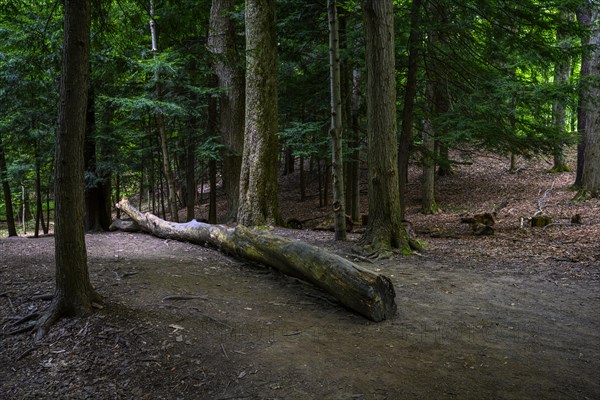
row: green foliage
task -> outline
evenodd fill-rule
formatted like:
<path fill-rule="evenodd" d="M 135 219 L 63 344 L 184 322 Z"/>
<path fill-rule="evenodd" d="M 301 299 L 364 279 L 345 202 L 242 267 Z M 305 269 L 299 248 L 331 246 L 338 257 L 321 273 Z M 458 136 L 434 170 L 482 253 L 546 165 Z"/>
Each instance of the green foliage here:
<path fill-rule="evenodd" d="M 327 155 L 329 139 L 328 135 L 323 133 L 323 123 L 313 122 L 299 122 L 293 121 L 288 128 L 285 129 L 278 134 L 284 146 L 288 146 L 292 148 L 292 152 L 294 156 L 301 156 L 306 158 L 313 157 L 322 157 Z"/>
<path fill-rule="evenodd" d="M 551 152 L 558 144 L 576 143 L 575 133 L 562 131 L 552 126 L 552 103 L 564 100 L 569 118 L 576 115 L 578 86 L 595 82 L 581 82 L 578 75 L 581 29 L 573 20 L 561 18 L 561 11 L 574 11 L 582 0 L 551 2 L 529 0 L 514 2 L 495 0 L 433 0 L 424 3 L 420 34 L 422 43 L 415 120 L 419 125 L 425 117 L 431 117 L 439 141 L 451 147 L 467 145 L 500 153 L 530 154 Z M 171 0 L 157 1 L 155 21 L 159 32 L 159 52 L 151 52 L 148 3 L 135 0 L 95 1 L 92 29 L 91 80 L 95 99 L 97 168 L 101 176 L 120 174 L 132 190 L 144 171 L 160 176 L 160 152 L 156 136 L 156 113 L 164 116 L 173 164 L 179 163 L 191 136 L 197 159 L 219 159 L 222 147 L 215 132 L 206 132 L 207 100 L 221 93 L 210 84 L 212 64 L 205 46 L 211 1 Z M 51 186 L 60 69 L 62 26 L 60 2 L 52 0 L 0 2 L 0 137 L 5 148 L 11 189 L 17 193 L 21 184 L 32 190 L 35 164 L 40 164 L 44 189 Z M 278 0 L 279 100 L 280 144 L 291 147 L 294 156 L 328 158 L 329 84 L 326 2 Z M 361 3 L 354 0 L 338 1 L 341 22 L 341 55 L 344 68 L 361 70 L 365 82 Z M 394 0 L 399 116 L 405 84 L 411 1 Z M 445 87 L 448 106 L 429 116 L 424 87 L 427 79 Z M 553 82 L 555 63 L 569 56 L 573 61 L 572 80 L 561 85 Z M 243 52 L 243 1 L 237 1 L 232 17 L 239 31 L 235 50 Z M 348 98 L 352 92 L 347 79 L 344 95 Z M 429 41 L 435 35 L 439 38 L 433 46 Z M 161 86 L 161 95 L 157 97 L 156 84 Z"/>
<path fill-rule="evenodd" d="M 209 159 L 216 160 L 220 159 L 221 151 L 225 146 L 220 142 L 220 137 L 216 136 L 211 136 L 204 140 L 196 149 L 196 154 L 199 159 L 203 159 L 207 160 Z"/>
<path fill-rule="evenodd" d="M 426 51 L 424 63 L 430 65 L 432 74 L 429 78 L 437 82 L 447 82 L 448 110 L 438 113 L 434 119 L 434 125 L 443 142 L 450 146 L 466 144 L 504 154 L 511 152 L 526 155 L 552 152 L 557 144 L 574 143 L 577 139 L 573 133 L 560 131 L 551 125 L 552 102 L 561 99 L 567 101 L 569 115 L 575 113 L 575 81 L 560 86 L 552 83 L 553 69 L 558 60 L 578 54 L 576 39 L 570 46 L 555 42 L 558 30 L 570 32 L 577 38 L 577 26 L 571 21 L 565 21 L 560 18 L 559 7 L 572 7 L 574 2 L 556 5 L 532 0 L 520 2 L 488 1 L 490 2 L 439 0 L 428 10 L 428 14 L 434 9 L 443 10 L 443 17 L 437 20 L 429 15 L 422 28 L 424 36 L 436 31 L 440 41 Z"/>

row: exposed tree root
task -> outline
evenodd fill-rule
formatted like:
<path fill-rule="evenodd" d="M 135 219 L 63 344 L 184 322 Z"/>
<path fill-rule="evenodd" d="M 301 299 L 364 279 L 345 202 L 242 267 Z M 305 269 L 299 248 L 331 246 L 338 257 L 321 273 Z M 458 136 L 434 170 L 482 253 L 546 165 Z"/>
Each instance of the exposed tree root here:
<path fill-rule="evenodd" d="M 42 314 L 35 325 L 35 334 L 34 338 L 36 342 L 42 339 L 47 334 L 50 329 L 61 317 L 68 316 L 79 316 L 84 317 L 90 315 L 94 308 L 99 309 L 103 308 L 101 296 L 91 287 L 89 297 L 89 303 L 86 305 L 80 305 L 68 311 L 67 310 L 68 308 L 62 302 L 61 296 L 54 295 L 54 299 L 44 314 Z"/>
<path fill-rule="evenodd" d="M 580 202 L 584 201 L 589 200 L 595 197 L 600 197 L 600 193 L 593 193 L 587 190 L 583 189 L 580 188 L 577 192 L 573 199 L 574 202 Z"/>
<path fill-rule="evenodd" d="M 61 315 L 58 305 L 53 302 L 47 311 L 40 317 L 35 325 L 35 333 L 34 340 L 37 342 L 43 338 L 48 332 L 52 325 L 53 325 L 57 322 Z"/>
<path fill-rule="evenodd" d="M 7 335 L 12 336 L 10 335 L 15 335 L 26 332 L 31 331 L 36 325 L 36 321 L 28 321 L 24 326 L 16 329 L 7 333 Z"/>
<path fill-rule="evenodd" d="M 422 244 L 422 243 L 415 239 L 409 238 L 408 241 L 410 248 L 415 251 L 422 253 L 425 250 Z"/>
<path fill-rule="evenodd" d="M 370 259 L 374 260 L 381 259 L 387 259 L 391 258 L 394 254 L 389 245 L 379 242 L 370 243 L 366 244 L 362 241 L 356 245 L 352 247 L 352 251 L 361 256 Z"/>

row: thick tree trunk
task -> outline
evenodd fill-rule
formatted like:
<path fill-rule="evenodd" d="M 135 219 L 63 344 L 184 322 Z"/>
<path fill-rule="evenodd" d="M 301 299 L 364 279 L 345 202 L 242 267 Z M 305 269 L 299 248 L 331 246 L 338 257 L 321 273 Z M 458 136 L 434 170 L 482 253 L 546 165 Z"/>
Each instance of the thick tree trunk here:
<path fill-rule="evenodd" d="M 592 8 L 590 11 L 592 24 L 590 26 L 591 31 L 589 43 L 591 50 L 589 66 L 589 71 L 588 81 L 584 90 L 585 130 L 585 147 L 584 162 L 582 176 L 582 189 L 595 197 L 600 196 L 600 85 L 597 80 L 600 75 L 600 28 L 597 23 L 592 23 L 598 20 L 600 12 L 598 8 L 594 8 L 590 5 Z"/>
<path fill-rule="evenodd" d="M 582 41 L 589 50 L 585 51 L 582 58 L 581 77 L 581 87 L 579 96 L 578 129 L 582 135 L 582 143 L 578 149 L 578 179 L 580 177 L 582 194 L 589 193 L 595 196 L 600 195 L 600 109 L 598 105 L 600 98 L 600 85 L 593 81 L 600 75 L 600 29 L 596 23 L 599 13 L 598 9 L 593 7 L 591 3 L 586 3 L 586 7 L 577 13 L 578 20 L 585 29 L 589 29 L 589 34 Z"/>
<path fill-rule="evenodd" d="M 6 216 L 8 228 L 8 232 L 9 236 L 17 236 L 16 225 L 15 225 L 13 205 L 12 204 L 12 196 L 8 179 L 7 172 L 7 167 L 4 149 L 1 137 L 0 138 L 0 181 L 2 182 L 2 186 L 4 198 L 4 202 L 6 211 Z"/>
<path fill-rule="evenodd" d="M 357 250 L 373 256 L 388 256 L 393 248 L 398 248 L 402 251 L 409 251 L 408 237 L 400 216 L 400 201 L 398 184 L 396 122 L 396 82 L 395 71 L 393 6 L 392 0 L 367 0 L 362 2 L 365 22 L 366 59 L 367 81 L 367 113 L 369 201 L 369 214 L 368 225 Z"/>
<path fill-rule="evenodd" d="M 64 38 L 60 93 L 59 112 L 55 160 L 55 198 L 56 204 L 55 237 L 56 287 L 52 303 L 47 313 L 38 320 L 36 339 L 41 338 L 55 321 L 62 316 L 84 316 L 92 313 L 92 302 L 100 300 L 89 280 L 83 218 L 84 208 L 84 167 L 83 152 L 86 115 L 90 30 L 90 0 L 80 1 L 65 0 L 64 11 Z"/>
<path fill-rule="evenodd" d="M 213 0 L 211 9 L 208 48 L 214 56 L 213 67 L 218 79 L 218 85 L 223 91 L 219 99 L 220 103 L 220 133 L 224 148 L 222 153 L 223 167 L 223 187 L 228 203 L 228 220 L 236 221 L 239 204 L 239 181 L 242 162 L 244 139 L 245 85 L 243 72 L 236 47 L 236 39 L 235 24 L 231 17 L 235 5 L 233 0 Z"/>
<path fill-rule="evenodd" d="M 255 226 L 281 223 L 279 207 L 277 173 L 278 166 L 277 109 L 277 52 L 275 6 L 275 0 L 247 0 L 245 13 L 246 23 L 246 109 L 244 147 L 240 180 L 240 203 L 238 214 L 238 222 L 247 226 Z"/>
<path fill-rule="evenodd" d="M 346 219 L 344 191 L 343 163 L 342 148 L 343 129 L 342 124 L 342 107 L 340 73 L 339 36 L 339 26 L 337 14 L 336 0 L 328 0 L 329 40 L 330 66 L 330 80 L 331 118 L 330 133 L 332 144 L 332 181 L 335 240 L 346 240 Z"/>
<path fill-rule="evenodd" d="M 341 257 L 300 241 L 288 239 L 263 232 L 252 230 L 241 225 L 231 228 L 219 225 L 211 225 L 193 221 L 183 224 L 174 223 L 162 220 L 152 214 L 139 212 L 124 199 L 116 206 L 131 217 L 142 230 L 162 238 L 167 238 L 201 244 L 209 244 L 229 254 L 274 268 L 286 274 L 309 282 L 332 295 L 346 307 L 374 321 L 380 321 L 392 318 L 396 311 L 394 287 L 388 277 L 364 269 Z"/>

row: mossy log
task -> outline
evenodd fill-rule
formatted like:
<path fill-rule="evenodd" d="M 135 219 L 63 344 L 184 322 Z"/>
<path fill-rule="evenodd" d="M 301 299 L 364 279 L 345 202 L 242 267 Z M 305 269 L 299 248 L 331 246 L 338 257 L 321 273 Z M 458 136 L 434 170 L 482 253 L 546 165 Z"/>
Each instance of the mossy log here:
<path fill-rule="evenodd" d="M 391 318 L 396 313 L 395 290 L 389 278 L 363 268 L 346 259 L 317 247 L 297 240 L 292 240 L 239 225 L 234 228 L 218 225 L 212 225 L 195 221 L 184 223 L 175 223 L 163 220 L 152 214 L 140 212 L 124 198 L 116 206 L 128 215 L 144 231 L 158 237 L 201 244 L 207 244 L 234 256 L 274 268 L 287 275 L 298 278 L 313 284 L 333 296 L 346 307 L 376 322 Z"/>

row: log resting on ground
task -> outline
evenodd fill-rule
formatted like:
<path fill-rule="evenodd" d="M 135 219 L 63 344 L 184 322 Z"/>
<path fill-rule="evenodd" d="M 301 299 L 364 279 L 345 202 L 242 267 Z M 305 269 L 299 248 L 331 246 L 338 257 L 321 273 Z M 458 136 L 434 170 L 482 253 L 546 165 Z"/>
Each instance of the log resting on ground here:
<path fill-rule="evenodd" d="M 191 221 L 186 223 L 175 223 L 163 220 L 150 213 L 142 213 L 130 204 L 127 199 L 123 199 L 115 206 L 124 212 L 144 231 L 158 237 L 201 244 L 207 244 L 234 256 L 274 268 L 285 274 L 311 283 L 333 296 L 346 307 L 376 322 L 391 318 L 396 313 L 395 294 L 393 285 L 389 278 L 363 268 L 346 259 L 317 247 L 297 240 L 292 240 L 239 225 L 234 228 Z"/>

